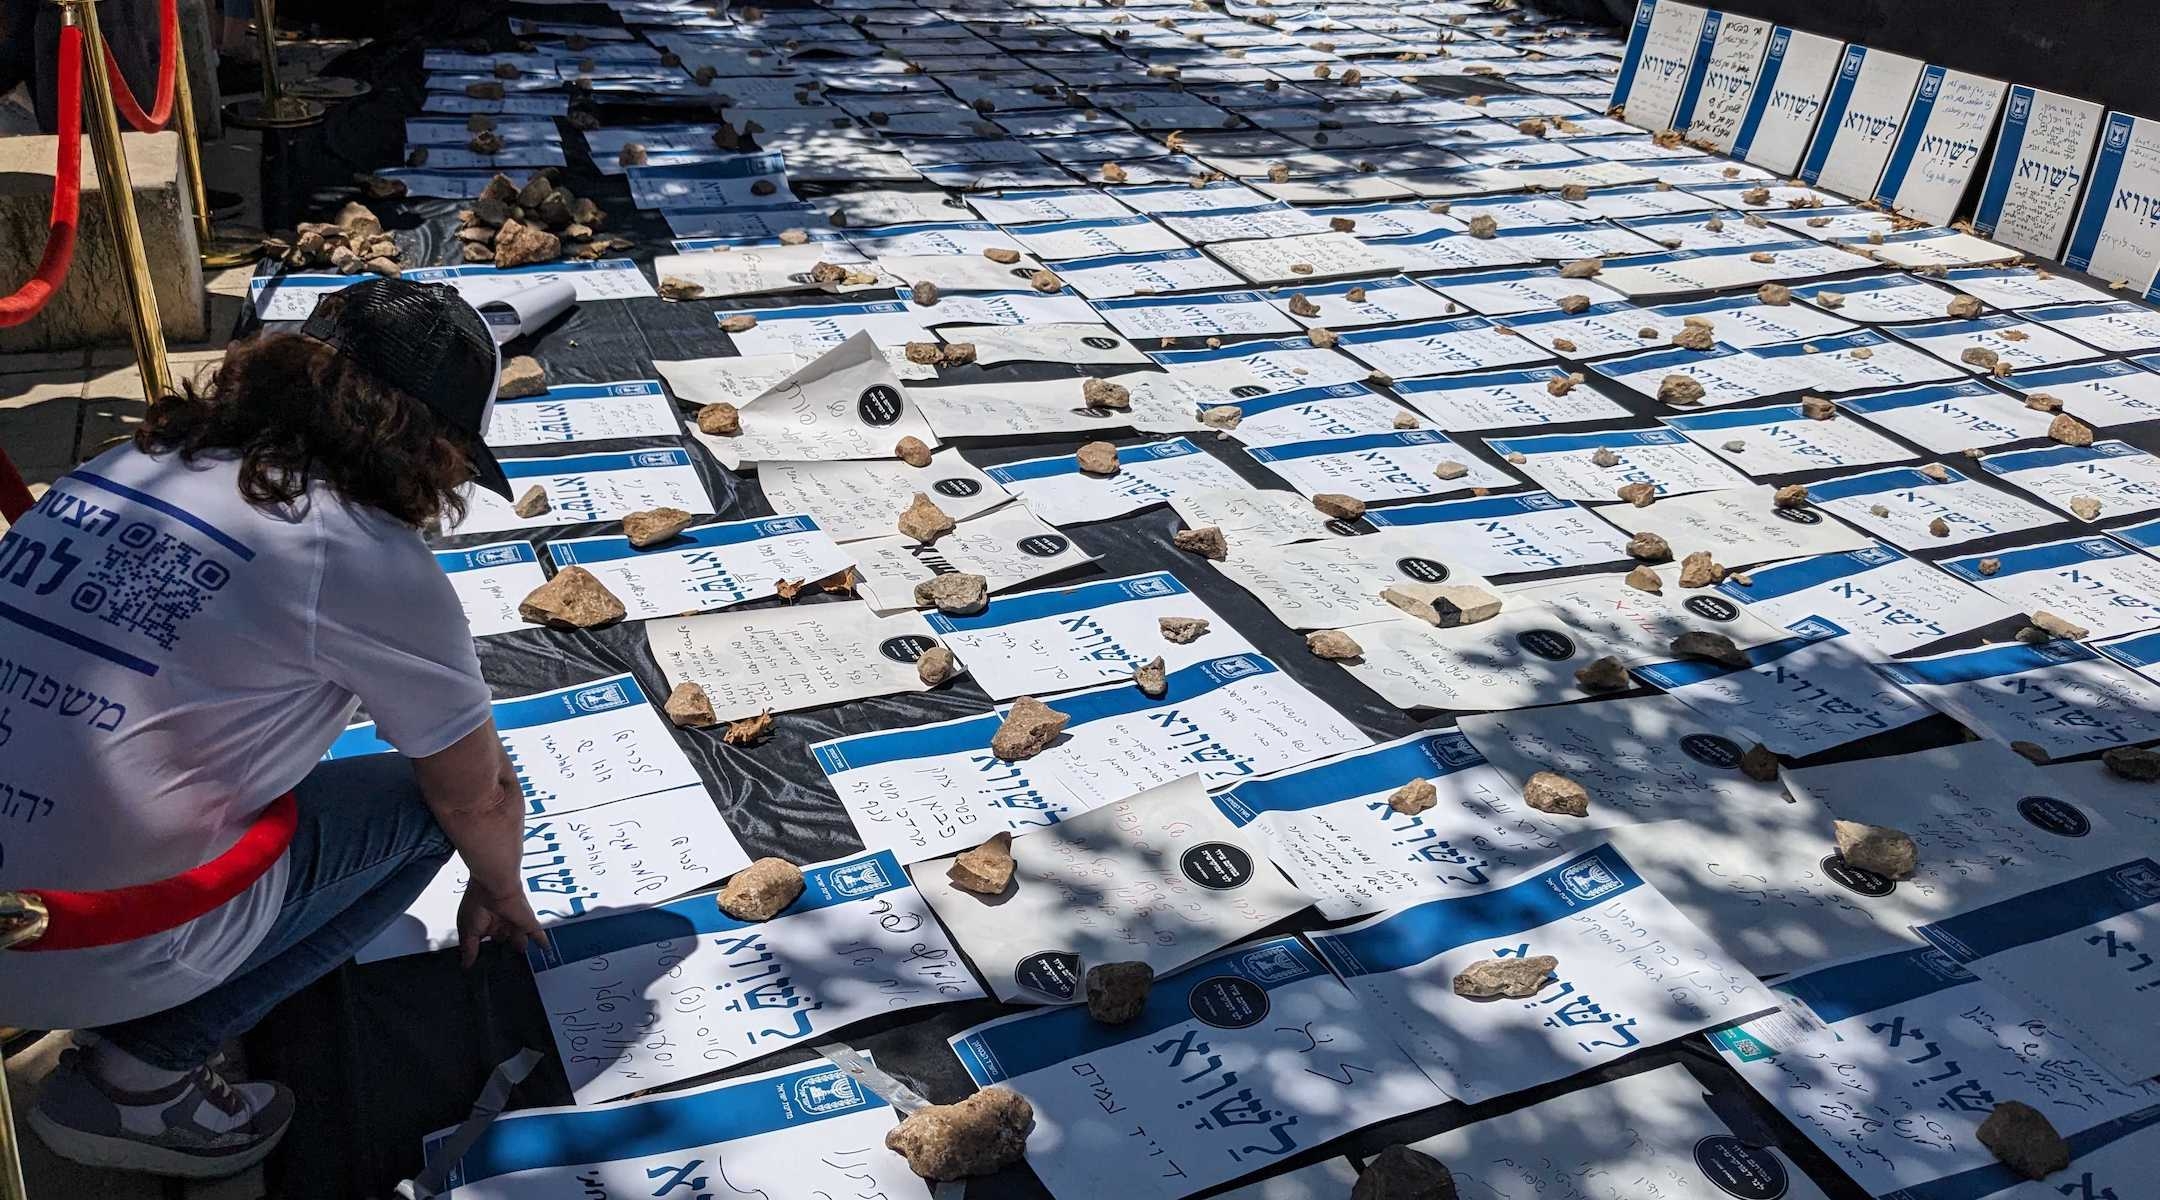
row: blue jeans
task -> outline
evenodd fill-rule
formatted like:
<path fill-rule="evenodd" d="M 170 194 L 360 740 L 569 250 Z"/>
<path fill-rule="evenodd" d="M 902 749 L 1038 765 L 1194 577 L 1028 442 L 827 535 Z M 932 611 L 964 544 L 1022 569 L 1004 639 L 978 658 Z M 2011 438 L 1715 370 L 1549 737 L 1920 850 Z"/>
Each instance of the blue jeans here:
<path fill-rule="evenodd" d="M 386 754 L 320 763 L 295 790 L 299 823 L 288 854 L 288 877 L 283 907 L 261 943 L 230 977 L 207 992 L 175 1008 L 93 1031 L 144 1063 L 167 1070 L 188 1070 L 207 1061 L 228 1041 L 256 1025 L 273 1007 L 336 968 L 405 912 L 451 855 L 453 848 L 424 803 L 408 759 Z"/>

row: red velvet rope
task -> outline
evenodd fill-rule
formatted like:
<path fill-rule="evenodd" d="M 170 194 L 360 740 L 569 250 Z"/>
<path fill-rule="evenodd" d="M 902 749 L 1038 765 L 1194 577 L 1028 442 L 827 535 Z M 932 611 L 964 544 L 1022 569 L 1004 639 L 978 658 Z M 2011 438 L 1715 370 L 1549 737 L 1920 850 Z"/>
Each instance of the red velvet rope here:
<path fill-rule="evenodd" d="M 273 802 L 230 849 L 204 865 L 160 881 L 98 892 L 31 890 L 47 906 L 48 926 L 42 937 L 14 948 L 14 952 L 69 950 L 118 944 L 172 929 L 204 915 L 235 898 L 272 868 L 290 843 L 297 827 L 297 802 L 289 792 Z"/>
<path fill-rule="evenodd" d="M 76 237 L 82 164 L 81 134 L 83 34 L 79 27 L 68 26 L 61 29 L 57 91 L 59 116 L 54 191 L 47 241 L 38 268 L 30 280 L 12 294 L 0 298 L 0 328 L 24 324 L 39 313 L 64 282 L 70 266 Z"/>
<path fill-rule="evenodd" d="M 160 14 L 161 45 L 154 112 L 145 113 L 137 101 L 111 52 L 109 44 L 104 46 L 104 61 L 116 104 L 125 120 L 138 132 L 156 132 L 163 129 L 172 115 L 178 62 L 177 0 L 162 0 Z"/>

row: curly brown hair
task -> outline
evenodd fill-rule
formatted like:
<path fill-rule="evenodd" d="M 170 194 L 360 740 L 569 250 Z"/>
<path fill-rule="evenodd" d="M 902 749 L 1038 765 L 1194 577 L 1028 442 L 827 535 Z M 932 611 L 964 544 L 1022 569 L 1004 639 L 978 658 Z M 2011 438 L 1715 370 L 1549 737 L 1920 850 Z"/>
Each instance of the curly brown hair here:
<path fill-rule="evenodd" d="M 311 482 L 321 481 L 347 503 L 375 508 L 408 525 L 453 524 L 465 512 L 461 487 L 475 476 L 472 461 L 454 433 L 421 401 L 380 383 L 323 342 L 292 333 L 270 333 L 233 345 L 206 388 L 190 382 L 149 408 L 144 423 L 134 434 L 134 446 L 147 453 L 177 452 L 188 462 L 205 453 L 230 452 L 238 454 L 240 493 L 255 506 L 293 508 L 301 504 Z"/>

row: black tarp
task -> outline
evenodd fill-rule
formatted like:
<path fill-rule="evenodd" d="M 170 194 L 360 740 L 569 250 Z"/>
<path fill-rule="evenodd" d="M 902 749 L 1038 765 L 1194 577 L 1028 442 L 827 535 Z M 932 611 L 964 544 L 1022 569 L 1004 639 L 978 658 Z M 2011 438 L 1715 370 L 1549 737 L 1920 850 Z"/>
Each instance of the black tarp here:
<path fill-rule="evenodd" d="M 341 969 L 279 1008 L 247 1042 L 252 1069 L 293 1086 L 301 1100 L 295 1127 L 270 1167 L 274 1195 L 315 1198 L 378 1197 L 419 1168 L 421 1136 L 462 1119 L 495 1063 L 528 1046 L 548 1051 L 548 1062 L 515 1092 L 513 1108 L 570 1102 L 529 973 L 520 957 L 495 949 L 468 972 L 447 952 Z M 746 851 L 809 863 L 861 851 L 849 820 L 807 752 L 810 744 L 837 736 L 930 723 L 990 710 L 987 697 L 965 679 L 935 691 L 779 715 L 773 737 L 751 748 L 724 746 L 715 731 L 674 731 Z M 1168 541 L 1180 523 L 1166 506 L 1064 530 L 1100 561 L 1075 579 L 1168 569 L 1271 659 L 1377 740 L 1454 723 L 1448 714 L 1405 714 L 1304 649 L 1302 638 L 1266 612 L 1252 596 Z M 1675 1061 L 1686 1063 L 1740 1134 L 1776 1144 L 1837 1200 L 1864 1196 L 1696 1038 L 1640 1052 L 1609 1068 L 1472 1107 L 1456 1103 L 1363 1130 L 1282 1164 L 1286 1168 L 1339 1153 L 1362 1156 L 1597 1082 Z M 732 354 L 713 313 L 790 301 L 672 302 L 653 299 L 584 304 L 517 350 L 535 355 L 554 384 L 657 377 L 652 361 Z M 532 693 L 630 670 L 650 696 L 669 690 L 636 622 L 590 632 L 523 631 L 482 640 L 481 664 L 498 697 Z M 932 1100 L 952 1101 L 972 1090 L 945 1038 L 1010 1009 L 988 1000 L 906 1012 L 844 1030 L 841 1036 Z M 378 91 L 359 108 L 332 117 L 330 157 L 394 162 L 397 120 L 418 110 L 418 52 L 411 44 L 373 48 L 362 64 Z M 664 225 L 650 214 L 633 214 L 621 182 L 595 173 L 576 134 L 564 128 L 571 165 L 562 182 L 610 212 L 609 230 L 639 239 L 641 263 L 666 250 Z M 377 207 L 406 248 L 406 265 L 456 262 L 454 202 L 418 201 Z M 1965 740 L 1956 723 L 1940 716 L 1806 762 L 1879 756 Z M 698 451 L 699 468 L 724 520 L 771 514 L 752 471 L 728 473 Z M 1075 436 L 956 445 L 978 466 L 1071 451 L 1086 439 Z M 947 368 L 939 382 L 1025 384 L 1075 373 L 1064 364 Z M 1047 1196 L 1028 1170 L 972 1181 L 970 1200 Z M 1259 488 L 1283 486 L 1236 447 L 1209 434 L 1194 439 Z M 609 125 L 694 119 L 683 111 L 605 107 Z M 1953 548 L 1962 555 L 2074 532 L 2065 525 Z M 807 1058 L 808 1050 L 779 1053 L 702 1081 L 767 1070 Z M 1923 652 L 2004 640 L 2012 623 L 1945 640 Z M 546 20 L 606 20 L 606 10 L 546 8 Z M 532 533 L 533 540 L 617 532 L 611 524 Z M 2142 445 L 2160 446 L 2160 431 L 2144 426 L 2107 431 Z M 1647 428 L 1656 405 L 1610 388 Z M 1311 910 L 1270 932 L 1322 927 Z M 1490 78 L 1455 83 L 1456 94 L 1495 90 Z M 629 449 L 661 442 L 582 443 L 578 449 Z M 444 547 L 501 539 L 493 534 L 442 540 Z M 1499 461 L 1474 437 L 1460 440 L 1496 466 Z M 1808 482 L 1824 473 L 1774 477 L 1771 483 Z M 1116 442 L 1149 440 L 1125 431 Z"/>

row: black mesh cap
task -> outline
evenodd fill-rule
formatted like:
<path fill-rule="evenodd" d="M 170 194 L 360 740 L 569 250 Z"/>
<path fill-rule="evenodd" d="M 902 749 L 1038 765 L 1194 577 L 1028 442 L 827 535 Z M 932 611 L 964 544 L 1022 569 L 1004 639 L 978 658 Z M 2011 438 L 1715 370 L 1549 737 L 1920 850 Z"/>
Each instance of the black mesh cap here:
<path fill-rule="evenodd" d="M 374 378 L 423 402 L 459 436 L 474 464 L 478 483 L 509 500 L 512 487 L 483 439 L 498 382 L 499 356 L 495 343 L 479 313 L 450 285 L 414 283 L 394 278 L 375 278 L 321 298 L 300 333 L 326 343 Z"/>

